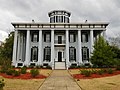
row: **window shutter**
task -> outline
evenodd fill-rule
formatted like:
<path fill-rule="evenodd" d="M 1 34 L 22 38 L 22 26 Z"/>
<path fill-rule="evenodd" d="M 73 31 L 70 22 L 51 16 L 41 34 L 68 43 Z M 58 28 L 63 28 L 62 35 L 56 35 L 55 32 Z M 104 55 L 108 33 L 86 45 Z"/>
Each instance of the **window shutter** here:
<path fill-rule="evenodd" d="M 46 59 L 45 56 L 45 47 L 44 50 L 44 61 Z"/>
<path fill-rule="evenodd" d="M 88 34 L 86 32 L 86 42 L 88 42 Z"/>
<path fill-rule="evenodd" d="M 83 42 L 83 36 L 82 35 L 84 34 L 81 34 L 81 42 Z"/>
<path fill-rule="evenodd" d="M 81 49 L 82 53 L 82 62 L 83 60 L 83 48 Z"/>
<path fill-rule="evenodd" d="M 38 46 L 37 48 L 37 62 L 38 60 Z"/>
<path fill-rule="evenodd" d="M 87 56 L 89 62 L 89 49 L 87 47 Z"/>
<path fill-rule="evenodd" d="M 69 46 L 69 62 L 71 60 L 70 55 L 70 50 L 71 52 L 70 48 L 71 49 Z"/>
<path fill-rule="evenodd" d="M 44 42 L 46 42 L 46 34 L 44 34 Z"/>
<path fill-rule="evenodd" d="M 37 32 L 37 42 L 39 42 L 39 34 Z"/>
<path fill-rule="evenodd" d="M 74 34 L 73 33 L 74 37 L 74 42 L 76 42 L 76 35 Z"/>
<path fill-rule="evenodd" d="M 32 33 L 32 36 L 31 41 L 33 42 L 34 33 Z"/>
<path fill-rule="evenodd" d="M 76 62 L 76 49 L 74 47 L 74 58 Z"/>
<path fill-rule="evenodd" d="M 31 48 L 31 62 L 32 60 L 33 56 L 32 58 L 33 52 L 33 48 Z"/>

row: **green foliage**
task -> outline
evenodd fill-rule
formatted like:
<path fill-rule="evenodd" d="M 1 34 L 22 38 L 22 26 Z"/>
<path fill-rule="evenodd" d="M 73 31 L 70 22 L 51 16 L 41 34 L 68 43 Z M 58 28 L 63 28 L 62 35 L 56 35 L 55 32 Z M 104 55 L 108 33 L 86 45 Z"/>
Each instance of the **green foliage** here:
<path fill-rule="evenodd" d="M 99 39 L 95 41 L 94 47 L 94 51 L 93 51 L 91 59 L 90 59 L 93 65 L 97 67 L 113 67 L 115 63 L 114 57 L 116 57 L 116 55 L 112 50 L 112 49 L 104 39 L 103 37 L 99 37 Z"/>
<path fill-rule="evenodd" d="M 113 73 L 113 69 L 109 69 L 107 70 L 108 74 L 112 74 Z"/>
<path fill-rule="evenodd" d="M 6 72 L 7 75 L 13 75 L 15 71 L 16 70 L 10 69 L 9 68 Z"/>
<path fill-rule="evenodd" d="M 90 70 L 80 70 L 82 75 L 85 75 L 87 77 L 91 76 L 91 74 L 92 74 Z"/>
<path fill-rule="evenodd" d="M 37 69 L 31 69 L 30 72 L 32 77 L 37 77 L 35 76 L 39 75 L 39 70 Z"/>
<path fill-rule="evenodd" d="M 98 70 L 97 73 L 100 75 L 104 74 L 105 70 L 101 69 L 102 70 Z"/>
<path fill-rule="evenodd" d="M 0 81 L 0 90 L 3 90 L 4 85 L 5 87 L 4 79 L 3 79 L 1 80 Z"/>
<path fill-rule="evenodd" d="M 119 66 L 115 68 L 117 69 L 115 70 L 120 70 L 120 66 Z"/>
<path fill-rule="evenodd" d="M 20 75 L 20 71 L 16 71 L 16 69 L 13 73 L 13 76 L 19 76 Z"/>
<path fill-rule="evenodd" d="M 26 67 L 22 67 L 21 70 L 21 74 L 26 74 L 27 70 L 27 68 Z"/>

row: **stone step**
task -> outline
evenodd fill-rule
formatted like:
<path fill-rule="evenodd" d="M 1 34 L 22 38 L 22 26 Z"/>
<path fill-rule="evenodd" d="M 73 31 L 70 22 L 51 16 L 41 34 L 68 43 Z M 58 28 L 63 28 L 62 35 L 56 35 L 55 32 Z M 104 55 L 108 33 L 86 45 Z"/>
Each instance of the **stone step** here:
<path fill-rule="evenodd" d="M 65 62 L 55 62 L 55 69 L 66 69 L 65 64 Z"/>

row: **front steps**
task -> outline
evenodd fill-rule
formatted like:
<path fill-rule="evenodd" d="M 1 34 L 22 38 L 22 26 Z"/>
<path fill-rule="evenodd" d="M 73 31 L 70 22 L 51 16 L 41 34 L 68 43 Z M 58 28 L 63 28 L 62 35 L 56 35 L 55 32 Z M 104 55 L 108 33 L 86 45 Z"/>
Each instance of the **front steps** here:
<path fill-rule="evenodd" d="M 55 62 L 55 69 L 66 69 L 66 67 L 65 62 Z"/>

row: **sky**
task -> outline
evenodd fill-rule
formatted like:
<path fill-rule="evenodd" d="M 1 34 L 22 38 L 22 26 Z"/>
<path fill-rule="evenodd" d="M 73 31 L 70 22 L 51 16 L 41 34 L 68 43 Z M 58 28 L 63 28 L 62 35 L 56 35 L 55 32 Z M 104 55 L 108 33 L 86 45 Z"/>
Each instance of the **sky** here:
<path fill-rule="evenodd" d="M 13 25 L 12 27 L 11 22 L 30 22 L 34 19 L 37 22 L 49 22 L 48 12 L 52 11 L 53 10 L 65 10 L 71 12 L 71 23 L 74 22 L 83 22 L 86 20 L 89 22 L 95 22 L 102 21 L 109 22 L 109 25 L 106 32 L 107 36 L 113 37 L 120 36 L 120 0 L 0 0 L 0 41 L 4 41 L 4 40 L 8 35 L 9 32 L 14 30 Z"/>

